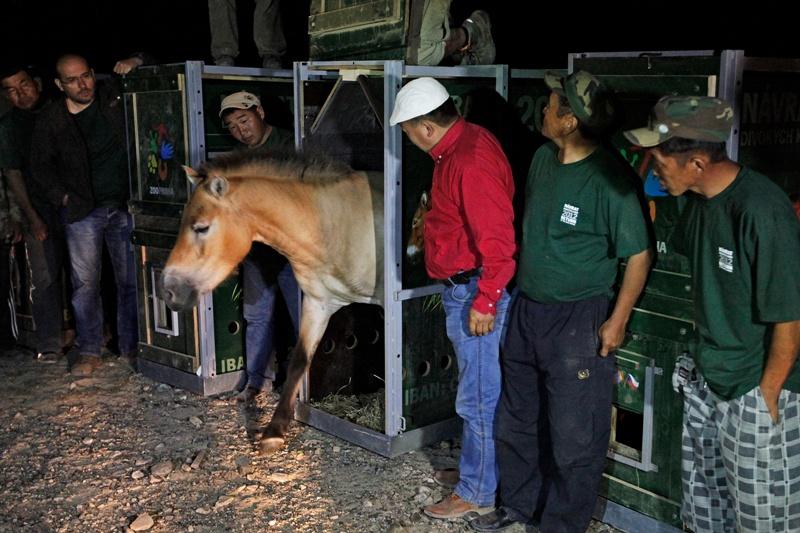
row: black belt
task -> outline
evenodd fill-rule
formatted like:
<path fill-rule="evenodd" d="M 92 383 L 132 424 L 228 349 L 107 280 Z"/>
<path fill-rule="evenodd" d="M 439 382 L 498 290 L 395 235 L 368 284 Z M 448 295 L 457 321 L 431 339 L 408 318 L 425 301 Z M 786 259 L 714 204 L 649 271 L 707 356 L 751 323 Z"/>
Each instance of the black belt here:
<path fill-rule="evenodd" d="M 455 274 L 445 279 L 437 280 L 441 283 L 447 286 L 452 287 L 469 283 L 472 277 L 479 275 L 482 271 L 482 267 L 478 267 L 467 271 L 462 271 Z"/>

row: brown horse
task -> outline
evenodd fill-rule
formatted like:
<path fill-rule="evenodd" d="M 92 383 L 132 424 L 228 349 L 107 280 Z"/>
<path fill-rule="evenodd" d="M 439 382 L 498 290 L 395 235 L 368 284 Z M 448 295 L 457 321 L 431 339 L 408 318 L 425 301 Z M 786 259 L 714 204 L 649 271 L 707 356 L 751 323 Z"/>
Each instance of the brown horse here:
<path fill-rule="evenodd" d="M 412 218 L 412 226 L 407 245 L 406 254 L 411 262 L 417 262 L 424 250 L 424 224 L 427 213 L 431 210 L 430 193 L 424 190 L 420 198 L 419 204 Z"/>
<path fill-rule="evenodd" d="M 332 314 L 349 303 L 383 304 L 383 215 L 382 176 L 354 171 L 346 165 L 318 158 L 284 154 L 270 157 L 244 152 L 220 157 L 202 167 L 198 173 L 186 167 L 187 175 L 197 186 L 185 209 L 178 238 L 164 269 L 162 279 L 167 304 L 174 310 L 188 309 L 197 304 L 197 296 L 212 290 L 229 275 L 247 254 L 254 240 L 272 247 L 288 259 L 303 293 L 299 339 L 292 355 L 281 397 L 271 420 L 263 432 L 260 449 L 265 454 L 281 448 L 293 415 L 300 384 Z"/>

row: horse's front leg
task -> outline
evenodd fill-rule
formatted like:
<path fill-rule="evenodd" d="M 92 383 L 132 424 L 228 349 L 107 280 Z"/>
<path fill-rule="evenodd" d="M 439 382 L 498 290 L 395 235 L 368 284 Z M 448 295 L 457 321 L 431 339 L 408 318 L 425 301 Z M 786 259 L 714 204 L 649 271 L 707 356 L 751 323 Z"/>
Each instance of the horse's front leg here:
<path fill-rule="evenodd" d="M 305 296 L 303 301 L 299 337 L 297 344 L 292 353 L 284 386 L 272 418 L 264 431 L 259 446 L 260 453 L 265 454 L 274 452 L 283 446 L 288 428 L 293 418 L 297 396 L 299 392 L 301 380 L 310 366 L 312 358 L 325 331 L 330 317 L 339 307 L 313 297 Z"/>

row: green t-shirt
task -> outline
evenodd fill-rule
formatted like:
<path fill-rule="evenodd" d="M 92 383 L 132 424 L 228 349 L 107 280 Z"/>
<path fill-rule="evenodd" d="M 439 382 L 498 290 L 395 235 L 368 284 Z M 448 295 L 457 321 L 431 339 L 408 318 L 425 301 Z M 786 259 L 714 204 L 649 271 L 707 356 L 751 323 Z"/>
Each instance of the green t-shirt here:
<path fill-rule="evenodd" d="M 96 207 L 124 208 L 129 195 L 127 159 L 127 153 L 124 144 L 119 142 L 112 130 L 112 125 L 101 111 L 96 99 L 90 106 L 74 116 L 88 149 L 91 170 L 92 190 Z"/>
<path fill-rule="evenodd" d="M 277 149 L 275 148 L 285 149 L 293 147 L 293 134 L 287 130 L 279 128 L 273 126 L 270 135 L 263 144 L 253 148 L 253 149 L 267 151 Z"/>
<path fill-rule="evenodd" d="M 772 323 L 800 320 L 800 224 L 785 193 L 766 177 L 748 168 L 742 168 L 734 182 L 721 193 L 708 200 L 692 193 L 671 242 L 675 249 L 689 258 L 695 289 L 695 316 L 699 338 L 695 359 L 697 366 L 714 393 L 727 400 L 740 396 L 756 387 L 760 382 L 765 363 Z M 800 393 L 800 367 L 796 364 L 783 388 Z"/>
<path fill-rule="evenodd" d="M 583 160 L 568 164 L 559 163 L 557 145 L 548 142 L 537 150 L 528 173 L 523 228 L 523 240 L 517 280 L 519 288 L 531 299 L 545 303 L 576 301 L 603 294 L 612 296 L 620 258 L 626 258 L 644 251 L 650 245 L 643 208 L 636 191 L 636 177 L 631 168 L 601 146 Z"/>

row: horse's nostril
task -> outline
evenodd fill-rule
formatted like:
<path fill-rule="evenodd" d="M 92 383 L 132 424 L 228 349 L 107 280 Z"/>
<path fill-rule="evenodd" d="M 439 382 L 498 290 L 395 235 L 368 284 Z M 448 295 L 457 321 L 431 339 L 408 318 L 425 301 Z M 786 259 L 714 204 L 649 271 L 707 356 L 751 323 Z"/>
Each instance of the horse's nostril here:
<path fill-rule="evenodd" d="M 173 291 L 171 290 L 167 290 L 165 291 L 166 299 L 169 301 L 174 301 L 175 297 L 175 295 Z"/>

